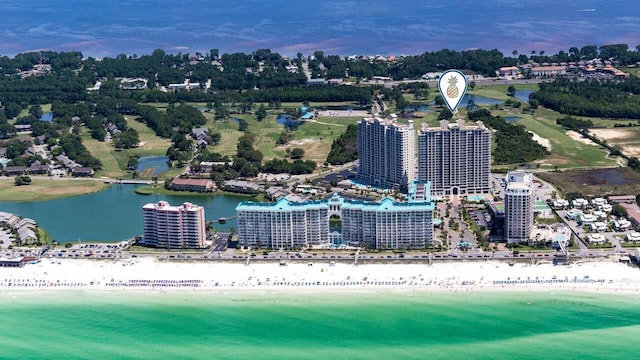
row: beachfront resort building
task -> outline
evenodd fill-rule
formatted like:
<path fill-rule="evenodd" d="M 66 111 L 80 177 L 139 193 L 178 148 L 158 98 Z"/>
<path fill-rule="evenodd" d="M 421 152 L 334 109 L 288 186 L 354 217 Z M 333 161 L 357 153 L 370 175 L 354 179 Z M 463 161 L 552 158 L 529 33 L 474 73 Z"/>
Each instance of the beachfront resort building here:
<path fill-rule="evenodd" d="M 415 132 L 413 126 L 413 121 L 409 120 L 407 124 L 400 124 L 393 118 L 382 119 L 376 117 L 363 119 L 358 123 L 357 132 L 357 142 L 359 162 L 356 181 L 382 189 L 397 189 L 406 193 L 415 176 Z"/>
<path fill-rule="evenodd" d="M 456 123 L 450 123 L 446 120 L 440 121 L 440 127 L 431 127 L 423 126 L 418 135 L 418 180 L 431 181 L 431 195 L 452 195 L 485 194 L 490 192 L 490 181 L 491 147 L 490 130 L 479 121 L 472 125 L 467 125 L 463 119 L 459 119 Z"/>
<path fill-rule="evenodd" d="M 429 183 L 414 181 L 409 188 L 409 197 L 407 202 L 399 202 L 389 198 L 376 202 L 347 199 L 336 194 L 326 199 L 315 201 L 293 202 L 285 198 L 273 203 L 242 202 L 236 207 L 238 228 L 238 240 L 240 245 L 245 246 L 283 249 L 317 247 L 315 248 L 343 245 L 384 249 L 424 248 L 433 245 L 433 220 L 434 204 L 430 201 L 429 190 Z M 337 222 L 341 224 L 341 231 L 335 229 Z"/>
<path fill-rule="evenodd" d="M 504 235 L 508 243 L 528 242 L 533 228 L 534 206 L 533 181 L 532 174 L 524 171 L 512 171 L 507 174 L 505 196 L 505 216 Z"/>
<path fill-rule="evenodd" d="M 179 206 L 171 206 L 167 201 L 160 201 L 156 203 L 149 203 L 143 206 L 143 227 L 144 229 L 143 238 L 145 246 L 160 248 L 200 248 L 204 247 L 206 238 L 204 208 L 187 202 Z"/>

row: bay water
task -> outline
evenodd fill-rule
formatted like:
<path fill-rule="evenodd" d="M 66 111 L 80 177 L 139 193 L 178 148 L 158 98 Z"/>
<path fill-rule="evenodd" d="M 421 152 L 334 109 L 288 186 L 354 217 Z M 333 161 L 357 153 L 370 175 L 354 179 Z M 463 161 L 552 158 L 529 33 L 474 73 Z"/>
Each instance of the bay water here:
<path fill-rule="evenodd" d="M 37 223 L 50 233 L 51 237 L 59 242 L 76 241 L 95 241 L 114 242 L 129 239 L 142 234 L 142 206 L 147 203 L 154 203 L 164 199 L 173 205 L 177 205 L 188 202 L 203 206 L 205 210 L 205 217 L 207 221 L 214 221 L 214 228 L 224 230 L 236 225 L 234 218 L 222 225 L 216 222 L 221 217 L 230 217 L 235 216 L 235 207 L 239 202 L 247 200 L 247 197 L 227 195 L 145 195 L 136 194 L 135 189 L 140 185 L 115 184 L 102 191 L 90 194 L 37 202 L 0 202 L 0 211 L 10 212 L 20 216 L 34 219 Z"/>
<path fill-rule="evenodd" d="M 352 0 L 294 1 L 218 0 L 213 2 L 194 0 L 173 1 L 165 0 L 113 1 L 83 0 L 69 0 L 54 2 L 42 0 L 3 0 L 0 4 L 3 19 L 0 23 L 0 54 L 10 56 L 22 52 L 43 50 L 80 51 L 85 55 L 99 58 L 121 54 L 149 54 L 157 48 L 170 53 L 206 53 L 211 49 L 220 49 L 220 53 L 247 52 L 268 48 L 293 57 L 299 52 L 309 55 L 318 50 L 341 55 L 364 54 L 416 54 L 444 49 L 463 50 L 477 48 L 498 49 L 508 56 L 515 50 L 528 56 L 533 51 L 551 54 L 574 47 L 622 43 L 635 47 L 640 37 L 640 3 L 629 0 L 615 1 L 596 0 L 478 1 L 468 0 L 448 1 L 404 0 L 400 3 L 392 0 Z"/>

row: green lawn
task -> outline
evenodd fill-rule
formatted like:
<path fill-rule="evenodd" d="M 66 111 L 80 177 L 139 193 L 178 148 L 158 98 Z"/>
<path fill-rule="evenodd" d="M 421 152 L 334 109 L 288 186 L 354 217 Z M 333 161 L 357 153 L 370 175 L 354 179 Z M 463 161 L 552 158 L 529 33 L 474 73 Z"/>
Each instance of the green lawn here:
<path fill-rule="evenodd" d="M 41 107 L 42 112 L 45 113 L 50 112 L 52 104 L 42 104 Z M 24 109 L 19 113 L 18 117 L 22 117 L 30 115 L 28 111 L 30 106 L 25 109 Z"/>
<path fill-rule="evenodd" d="M 127 116 L 126 119 L 128 126 L 138 131 L 140 139 L 140 146 L 136 148 L 121 150 L 116 150 L 111 142 L 102 142 L 91 138 L 86 128 L 82 128 L 81 135 L 84 145 L 93 156 L 101 160 L 103 165 L 103 169 L 97 172 L 96 176 L 103 176 L 115 178 L 128 178 L 132 175 L 125 171 L 127 160 L 132 156 L 161 156 L 166 154 L 166 150 L 170 145 L 170 140 L 158 137 L 151 129 L 144 124 L 136 121 L 131 117 Z M 182 169 L 171 169 L 165 177 L 181 173 Z"/>
<path fill-rule="evenodd" d="M 474 89 L 468 88 L 467 93 L 500 100 L 507 100 L 511 98 L 507 95 L 507 91 L 510 85 L 484 85 L 480 86 L 476 86 Z M 513 86 L 518 90 L 538 90 L 538 84 L 517 84 Z"/>
<path fill-rule="evenodd" d="M 94 157 L 98 159 L 102 162 L 102 169 L 96 172 L 96 176 L 114 177 L 115 178 L 123 176 L 124 172 L 124 168 L 119 165 L 115 150 L 111 142 L 102 142 L 91 138 L 86 128 L 83 128 L 81 132 L 81 136 L 83 144 L 91 154 Z"/>
<path fill-rule="evenodd" d="M 294 140 L 287 146 L 276 146 L 277 140 L 284 127 L 276 123 L 276 118 L 280 110 L 268 111 L 268 117 L 259 123 L 254 116 L 247 114 L 233 114 L 232 117 L 245 119 L 248 124 L 248 131 L 256 135 L 257 139 L 255 145 L 256 149 L 262 152 L 265 160 L 276 158 L 283 158 L 286 154 L 286 148 L 302 147 L 305 151 L 305 159 L 321 162 L 325 161 L 331 146 L 332 141 L 345 131 L 348 124 L 358 122 L 360 117 L 319 117 L 300 126 L 294 132 Z M 221 142 L 215 146 L 210 146 L 208 150 L 231 156 L 235 154 L 237 141 L 242 134 L 238 129 L 238 123 L 232 120 L 214 121 L 212 114 L 205 114 L 209 121 L 206 126 L 221 133 Z M 290 104 L 282 104 L 287 107 Z"/>
<path fill-rule="evenodd" d="M 305 158 L 320 162 L 324 162 L 334 139 L 341 135 L 349 124 L 356 124 L 360 117 L 319 117 L 300 126 L 294 133 L 294 139 L 288 146 L 277 146 L 276 142 L 284 127 L 276 123 L 276 116 L 284 111 L 281 109 L 269 109 L 267 118 L 259 123 L 252 114 L 232 114 L 231 117 L 244 119 L 248 124 L 248 130 L 257 136 L 255 147 L 263 153 L 265 160 L 285 157 L 287 149 L 298 147 L 305 149 Z M 599 147 L 582 143 L 570 138 L 562 128 L 555 124 L 556 119 L 565 116 L 549 109 L 539 108 L 534 115 L 521 114 L 519 109 L 492 110 L 493 115 L 512 116 L 521 116 L 519 123 L 540 136 L 549 140 L 552 147 L 551 154 L 540 161 L 547 168 L 554 166 L 561 168 L 598 166 L 617 166 L 615 160 L 605 158 L 606 152 Z M 104 169 L 99 175 L 113 176 L 117 174 L 124 176 L 124 166 L 129 156 L 134 155 L 143 156 L 164 155 L 171 140 L 158 138 L 151 129 L 130 117 L 126 117 L 129 126 L 138 131 L 142 145 L 138 148 L 117 152 L 108 144 L 101 143 L 90 139 L 84 134 L 86 144 L 90 151 L 104 162 Z M 203 115 L 209 120 L 205 126 L 221 133 L 221 142 L 215 146 L 209 146 L 208 150 L 231 156 L 235 155 L 237 140 L 243 134 L 238 129 L 238 123 L 232 120 L 214 121 L 214 112 L 207 112 Z M 505 94 L 509 85 L 499 85 L 477 86 L 474 90 L 468 89 L 469 93 L 491 98 L 506 100 L 510 98 Z M 430 126 L 439 126 L 437 118 L 440 110 L 434 108 L 435 112 L 424 112 L 416 113 L 420 118 L 413 118 L 415 130 L 419 130 L 424 123 Z M 628 120 L 597 119 L 590 119 L 597 125 L 610 127 L 617 123 L 628 123 Z M 351 105 L 351 102 L 314 102 L 309 105 L 317 108 L 330 105 Z M 537 89 L 537 84 L 514 85 L 518 90 Z M 414 102 L 431 102 L 439 92 L 431 88 L 428 99 Z M 294 108 L 302 106 L 302 103 L 281 103 L 282 108 Z M 167 103 L 147 103 L 161 110 L 166 109 Z M 466 118 L 466 108 L 459 108 L 458 118 Z M 205 103 L 189 103 L 193 107 L 203 107 Z M 178 174 L 182 169 L 172 169 L 170 174 Z M 253 104 L 255 109 L 261 104 Z"/>
<path fill-rule="evenodd" d="M 32 177 L 31 185 L 15 186 L 13 178 L 5 179 L 0 180 L 0 201 L 41 201 L 96 192 L 101 190 L 106 186 L 103 182 L 95 180 L 78 180 L 74 179 L 56 180 Z"/>
<path fill-rule="evenodd" d="M 143 123 L 134 120 L 133 117 L 126 116 L 127 125 L 137 131 L 139 135 L 141 145 L 137 148 L 125 150 L 128 155 L 151 156 L 163 155 L 166 154 L 167 149 L 171 144 L 171 140 L 158 137 L 153 130 Z"/>
<path fill-rule="evenodd" d="M 522 117 L 516 123 L 522 125 L 529 130 L 537 134 L 541 137 L 549 140 L 551 147 L 551 155 L 544 157 L 541 162 L 550 166 L 558 166 L 559 168 L 586 167 L 618 166 L 615 160 L 606 158 L 607 152 L 602 148 L 598 146 L 586 144 L 575 140 L 568 136 L 565 129 L 555 123 L 557 117 L 557 113 L 546 110 L 537 110 L 535 115 L 523 114 L 514 109 L 510 112 L 498 111 L 492 112 L 497 115 L 508 116 L 510 115 Z"/>

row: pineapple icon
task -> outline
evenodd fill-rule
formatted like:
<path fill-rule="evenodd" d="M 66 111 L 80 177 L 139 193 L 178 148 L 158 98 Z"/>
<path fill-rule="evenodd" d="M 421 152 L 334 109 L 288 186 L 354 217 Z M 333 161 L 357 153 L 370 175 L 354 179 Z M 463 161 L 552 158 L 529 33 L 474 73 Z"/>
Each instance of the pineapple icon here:
<path fill-rule="evenodd" d="M 448 80 L 449 85 L 446 90 L 447 96 L 450 98 L 454 98 L 458 97 L 459 93 L 459 88 L 458 90 L 457 83 L 458 79 L 454 76 L 452 75 Z"/>

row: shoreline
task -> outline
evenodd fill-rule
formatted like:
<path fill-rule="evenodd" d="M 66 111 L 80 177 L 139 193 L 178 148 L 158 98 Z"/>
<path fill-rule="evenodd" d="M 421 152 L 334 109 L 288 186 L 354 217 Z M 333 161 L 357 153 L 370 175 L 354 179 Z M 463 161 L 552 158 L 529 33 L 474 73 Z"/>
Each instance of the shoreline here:
<path fill-rule="evenodd" d="M 151 294 L 160 293 L 203 293 L 232 292 L 321 293 L 337 291 L 383 291 L 424 293 L 501 292 L 575 291 L 608 294 L 640 294 L 640 270 L 621 263 L 602 261 L 577 263 L 566 266 L 515 264 L 493 261 L 480 263 L 468 262 L 439 263 L 434 265 L 418 264 L 366 264 L 356 265 L 320 263 L 281 265 L 277 264 L 197 263 L 159 261 L 154 259 L 140 258 L 135 260 L 113 261 L 97 261 L 81 259 L 45 259 L 38 263 L 28 264 L 21 268 L 0 268 L 0 291 L 5 292 L 39 292 L 80 290 Z"/>
<path fill-rule="evenodd" d="M 106 184 L 100 179 L 74 178 L 54 179 L 54 178 L 38 176 L 31 176 L 32 181 L 30 185 L 14 186 L 14 177 L 8 177 L 4 176 L 0 178 L 0 203 L 5 202 L 14 202 L 35 203 L 92 194 L 103 191 L 112 185 Z M 55 184 L 53 187 L 49 184 Z"/>
<path fill-rule="evenodd" d="M 98 193 L 118 184 L 116 179 L 90 178 L 55 178 L 36 176 L 31 176 L 33 182 L 29 185 L 15 186 L 13 177 L 9 178 L 5 176 L 0 178 L 0 204 L 4 202 L 17 203 L 35 203 L 68 198 Z M 199 196 L 203 197 L 230 196 L 249 199 L 259 200 L 255 194 L 249 194 L 237 193 L 221 190 L 208 193 L 201 193 L 197 192 L 168 190 L 161 187 L 157 188 L 147 185 L 140 184 L 137 189 L 142 189 L 142 192 L 135 191 L 136 195 L 145 196 L 150 195 L 173 196 Z M 47 186 L 47 184 L 56 184 L 56 186 Z M 82 183 L 79 189 L 78 182 Z M 147 190 L 152 190 L 147 193 L 143 192 Z M 20 196 L 23 192 L 25 196 Z M 105 181 L 114 181 L 109 183 Z"/>

